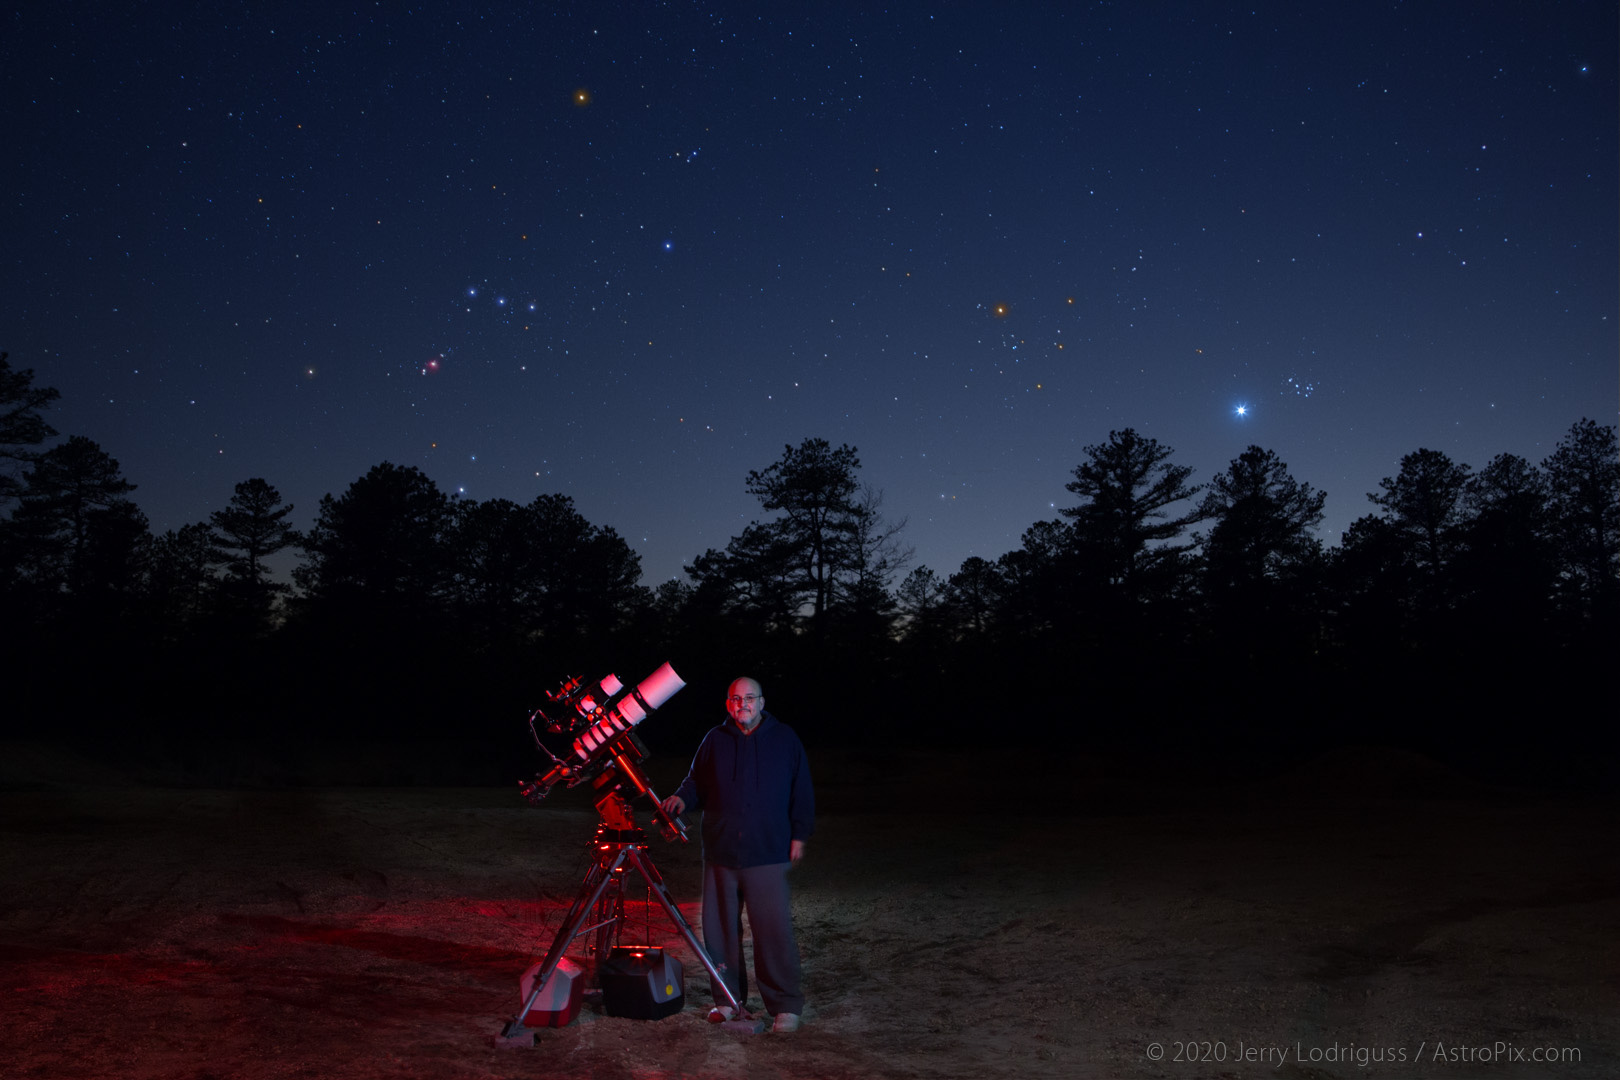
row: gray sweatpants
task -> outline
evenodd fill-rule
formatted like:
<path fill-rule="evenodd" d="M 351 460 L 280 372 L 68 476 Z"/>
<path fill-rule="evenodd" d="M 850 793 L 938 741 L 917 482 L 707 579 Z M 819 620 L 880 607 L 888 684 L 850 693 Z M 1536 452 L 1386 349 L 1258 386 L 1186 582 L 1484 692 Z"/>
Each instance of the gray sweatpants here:
<path fill-rule="evenodd" d="M 801 983 L 800 956 L 792 926 L 787 874 L 791 862 L 736 869 L 705 864 L 702 897 L 702 928 L 705 947 L 739 1002 L 746 1002 L 748 987 L 742 952 L 742 910 L 746 907 L 753 940 L 754 974 L 767 1012 L 801 1014 L 804 1004 Z M 725 999 L 716 992 L 716 1004 Z"/>

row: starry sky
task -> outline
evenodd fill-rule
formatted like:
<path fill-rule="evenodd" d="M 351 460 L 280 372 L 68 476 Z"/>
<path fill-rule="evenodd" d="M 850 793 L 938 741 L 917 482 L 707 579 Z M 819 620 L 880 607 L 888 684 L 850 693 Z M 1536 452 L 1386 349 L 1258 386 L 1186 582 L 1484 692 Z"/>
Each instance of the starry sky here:
<path fill-rule="evenodd" d="M 1321 536 L 1333 544 L 1404 454 L 1426 446 L 1478 467 L 1505 450 L 1539 462 L 1580 417 L 1614 424 L 1620 397 L 1617 16 L 1614 3 L 1483 4 L 517 4 L 83 3 L 16 4 L 0 26 L 0 145 L 7 147 L 0 239 L 0 351 L 62 393 L 53 426 L 94 439 L 120 462 L 156 534 L 207 518 L 244 478 L 263 476 L 295 504 L 297 524 L 382 460 L 420 467 L 443 488 L 478 500 L 566 493 L 593 524 L 613 526 L 641 555 L 646 582 L 661 582 L 762 515 L 743 480 L 809 436 L 852 445 L 920 563 L 948 575 L 970 554 L 994 559 L 1075 498 L 1063 489 L 1086 447 L 1127 426 L 1160 440 L 1203 481 L 1255 442 L 1329 497 Z"/>

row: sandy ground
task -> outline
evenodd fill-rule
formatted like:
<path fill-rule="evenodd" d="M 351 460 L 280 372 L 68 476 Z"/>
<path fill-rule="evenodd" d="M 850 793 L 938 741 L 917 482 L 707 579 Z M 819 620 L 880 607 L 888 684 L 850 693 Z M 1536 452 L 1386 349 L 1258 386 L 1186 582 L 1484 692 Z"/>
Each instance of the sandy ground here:
<path fill-rule="evenodd" d="M 1620 889 L 1614 804 L 1479 788 L 1400 754 L 1345 753 L 1266 780 L 1200 787 L 1111 777 L 1093 762 L 1045 763 L 999 790 L 976 788 L 970 759 L 826 757 L 816 763 L 824 811 L 807 860 L 793 874 L 809 1006 L 796 1036 L 739 1036 L 704 1023 L 707 978 L 686 948 L 687 1009 L 657 1023 L 607 1017 L 591 1003 L 576 1023 L 515 1051 L 492 1039 L 517 1005 L 518 974 L 545 950 L 579 882 L 596 816 L 576 797 L 531 810 L 505 789 L 190 790 L 141 785 L 11 748 L 0 796 L 0 1077 L 234 1078 L 283 1077 L 1609 1077 L 1620 1075 Z M 698 851 L 654 840 L 652 854 L 695 924 Z M 652 940 L 679 941 L 655 908 Z"/>

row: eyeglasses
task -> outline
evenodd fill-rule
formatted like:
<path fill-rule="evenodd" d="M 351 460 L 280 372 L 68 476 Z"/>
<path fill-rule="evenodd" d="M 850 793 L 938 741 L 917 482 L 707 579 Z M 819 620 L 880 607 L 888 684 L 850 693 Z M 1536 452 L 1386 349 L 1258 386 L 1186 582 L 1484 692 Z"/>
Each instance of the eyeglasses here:
<path fill-rule="evenodd" d="M 739 696 L 731 696 L 726 699 L 728 704 L 732 705 L 755 704 L 761 699 L 761 695 L 751 694 Z"/>

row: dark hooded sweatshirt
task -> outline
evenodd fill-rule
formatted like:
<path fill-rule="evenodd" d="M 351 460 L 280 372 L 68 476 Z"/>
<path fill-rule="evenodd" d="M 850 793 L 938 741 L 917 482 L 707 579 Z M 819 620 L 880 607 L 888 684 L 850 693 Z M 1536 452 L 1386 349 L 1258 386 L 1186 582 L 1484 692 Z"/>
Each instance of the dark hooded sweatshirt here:
<path fill-rule="evenodd" d="M 690 811 L 702 810 L 703 855 L 706 862 L 734 869 L 789 862 L 791 840 L 808 840 L 814 829 L 814 799 L 807 757 L 796 732 L 765 711 L 751 734 L 743 734 L 730 719 L 709 731 L 695 755 L 689 774 L 675 793 Z"/>

